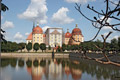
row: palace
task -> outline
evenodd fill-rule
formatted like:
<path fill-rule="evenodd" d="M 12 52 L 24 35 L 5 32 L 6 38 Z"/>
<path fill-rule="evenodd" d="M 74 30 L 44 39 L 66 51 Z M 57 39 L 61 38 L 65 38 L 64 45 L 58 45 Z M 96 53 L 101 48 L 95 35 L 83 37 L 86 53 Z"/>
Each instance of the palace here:
<path fill-rule="evenodd" d="M 38 44 L 45 43 L 46 45 L 46 47 L 51 46 L 51 47 L 55 47 L 59 46 L 62 47 L 62 44 L 71 45 L 78 45 L 85 40 L 84 39 L 84 38 L 80 29 L 79 30 L 77 23 L 76 26 L 72 31 L 72 33 L 68 32 L 70 31 L 68 29 L 67 31 L 64 35 L 63 28 L 47 28 L 47 29 L 44 34 L 43 31 L 41 27 L 40 27 L 38 23 L 36 27 L 33 25 L 33 27 L 32 31 L 27 38 L 26 41 L 27 45 L 30 41 L 31 42 L 33 46 L 35 42 L 36 43 L 40 43 Z"/>

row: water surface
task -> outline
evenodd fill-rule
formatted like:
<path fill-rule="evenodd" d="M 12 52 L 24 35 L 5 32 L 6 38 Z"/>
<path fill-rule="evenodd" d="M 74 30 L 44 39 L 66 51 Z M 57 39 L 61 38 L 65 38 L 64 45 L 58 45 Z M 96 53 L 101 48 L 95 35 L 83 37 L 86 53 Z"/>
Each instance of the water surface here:
<path fill-rule="evenodd" d="M 90 60 L 79 59 L 75 59 L 69 58 L 71 59 L 65 58 L 53 58 L 55 59 L 49 58 L 31 58 L 25 57 L 27 58 L 2 58 L 1 61 L 1 80 L 120 80 L 120 67 L 119 67 L 112 65 L 106 65 L 100 64 Z"/>

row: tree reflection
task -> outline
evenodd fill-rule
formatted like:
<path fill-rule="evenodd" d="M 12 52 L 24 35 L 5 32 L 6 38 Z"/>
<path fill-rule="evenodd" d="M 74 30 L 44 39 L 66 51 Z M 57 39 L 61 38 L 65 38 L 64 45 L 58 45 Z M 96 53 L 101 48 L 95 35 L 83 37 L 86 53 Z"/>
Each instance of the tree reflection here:
<path fill-rule="evenodd" d="M 32 61 L 28 59 L 26 62 L 27 67 L 31 67 L 32 65 Z"/>
<path fill-rule="evenodd" d="M 1 67 L 5 67 L 9 65 L 9 63 L 10 63 L 8 58 L 2 58 L 1 61 Z"/>
<path fill-rule="evenodd" d="M 38 60 L 35 59 L 33 63 L 34 67 L 38 67 L 39 64 Z"/>
<path fill-rule="evenodd" d="M 46 65 L 46 60 L 41 60 L 40 62 L 40 66 L 43 67 L 47 66 Z"/>
<path fill-rule="evenodd" d="M 17 59 L 16 58 L 12 58 L 11 60 L 10 58 L 10 63 L 11 67 L 14 67 L 15 68 L 17 63 Z"/>
<path fill-rule="evenodd" d="M 92 78 L 95 77 L 96 79 L 97 80 L 115 80 L 115 77 L 119 77 L 120 75 L 120 67 L 115 66 L 111 65 L 105 65 L 97 63 L 95 61 L 79 59 L 54 59 L 56 58 L 52 59 L 51 58 L 47 59 L 43 59 L 39 58 L 40 59 L 33 59 L 35 58 L 29 59 L 28 60 L 21 58 L 23 59 L 11 58 L 2 58 L 1 61 L 1 66 L 2 68 L 6 67 L 10 65 L 12 67 L 16 67 L 17 61 L 18 59 L 18 66 L 21 67 L 26 67 L 26 69 L 31 76 L 32 78 L 32 80 L 38 80 L 42 79 L 43 74 L 46 80 L 65 80 L 66 77 L 67 79 L 67 80 L 71 79 L 71 77 L 75 80 L 80 80 L 83 74 L 89 75 L 91 79 Z M 27 61 L 25 62 L 27 66 L 24 65 L 24 61 Z M 63 76 L 66 75 L 67 77 Z"/>
<path fill-rule="evenodd" d="M 23 66 L 24 68 L 24 60 L 20 59 L 18 61 L 18 66 L 22 68 Z"/>

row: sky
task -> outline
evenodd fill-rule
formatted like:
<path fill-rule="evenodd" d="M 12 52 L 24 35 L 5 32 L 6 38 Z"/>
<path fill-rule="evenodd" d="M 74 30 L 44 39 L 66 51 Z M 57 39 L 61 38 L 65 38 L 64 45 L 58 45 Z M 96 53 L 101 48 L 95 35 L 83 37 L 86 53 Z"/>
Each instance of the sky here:
<path fill-rule="evenodd" d="M 21 42 L 26 42 L 26 39 L 28 35 L 32 32 L 33 22 L 35 22 L 35 26 L 39 21 L 39 26 L 45 31 L 46 28 L 51 27 L 59 27 L 63 28 L 63 29 L 66 34 L 68 28 L 70 33 L 71 33 L 73 29 L 74 29 L 76 24 L 78 24 L 78 28 L 80 28 L 84 37 L 84 41 L 87 41 L 92 39 L 95 35 L 98 29 L 94 28 L 91 23 L 91 22 L 85 19 L 75 8 L 75 3 L 81 4 L 81 9 L 84 14 L 88 17 L 92 19 L 97 14 L 95 14 L 87 8 L 87 5 L 94 6 L 95 9 L 100 11 L 102 8 L 104 11 L 105 7 L 104 0 L 11 0 L 3 0 L 2 2 L 9 7 L 9 10 L 5 12 L 2 12 L 1 17 L 2 29 L 6 31 L 5 35 L 5 39 L 9 41 L 14 41 L 18 43 Z M 110 31 L 112 31 L 113 30 L 105 26 L 99 34 L 96 39 L 100 39 L 102 42 L 101 34 L 107 35 L 106 34 Z M 116 38 L 116 39 L 120 36 L 120 32 L 114 31 L 113 32 L 110 36 L 107 41 L 110 42 L 111 39 Z M 109 22 L 114 22 L 114 21 L 110 19 Z M 111 5 L 111 8 L 115 6 L 113 5 Z M 112 0 L 115 1 L 119 1 L 117 0 Z"/>

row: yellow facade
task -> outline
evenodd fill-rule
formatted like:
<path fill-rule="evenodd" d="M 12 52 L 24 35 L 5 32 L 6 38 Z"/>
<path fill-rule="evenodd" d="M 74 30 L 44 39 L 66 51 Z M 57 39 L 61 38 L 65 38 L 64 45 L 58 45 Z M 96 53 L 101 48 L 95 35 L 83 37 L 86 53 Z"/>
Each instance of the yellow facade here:
<path fill-rule="evenodd" d="M 65 38 L 65 44 L 68 45 L 70 38 Z"/>
<path fill-rule="evenodd" d="M 56 34 L 50 34 L 49 40 L 50 44 L 51 47 L 55 47 L 55 45 L 58 46 L 62 46 L 61 42 L 62 44 L 62 35 L 60 34 L 54 35 Z"/>
<path fill-rule="evenodd" d="M 33 34 L 33 45 L 35 43 L 39 43 L 39 44 L 43 43 L 43 34 Z"/>
<path fill-rule="evenodd" d="M 83 43 L 83 39 L 82 35 L 72 35 L 72 39 L 73 37 L 72 42 L 71 44 L 74 45 L 79 45 L 82 41 Z M 74 40 L 73 41 L 73 39 L 74 39 Z"/>

